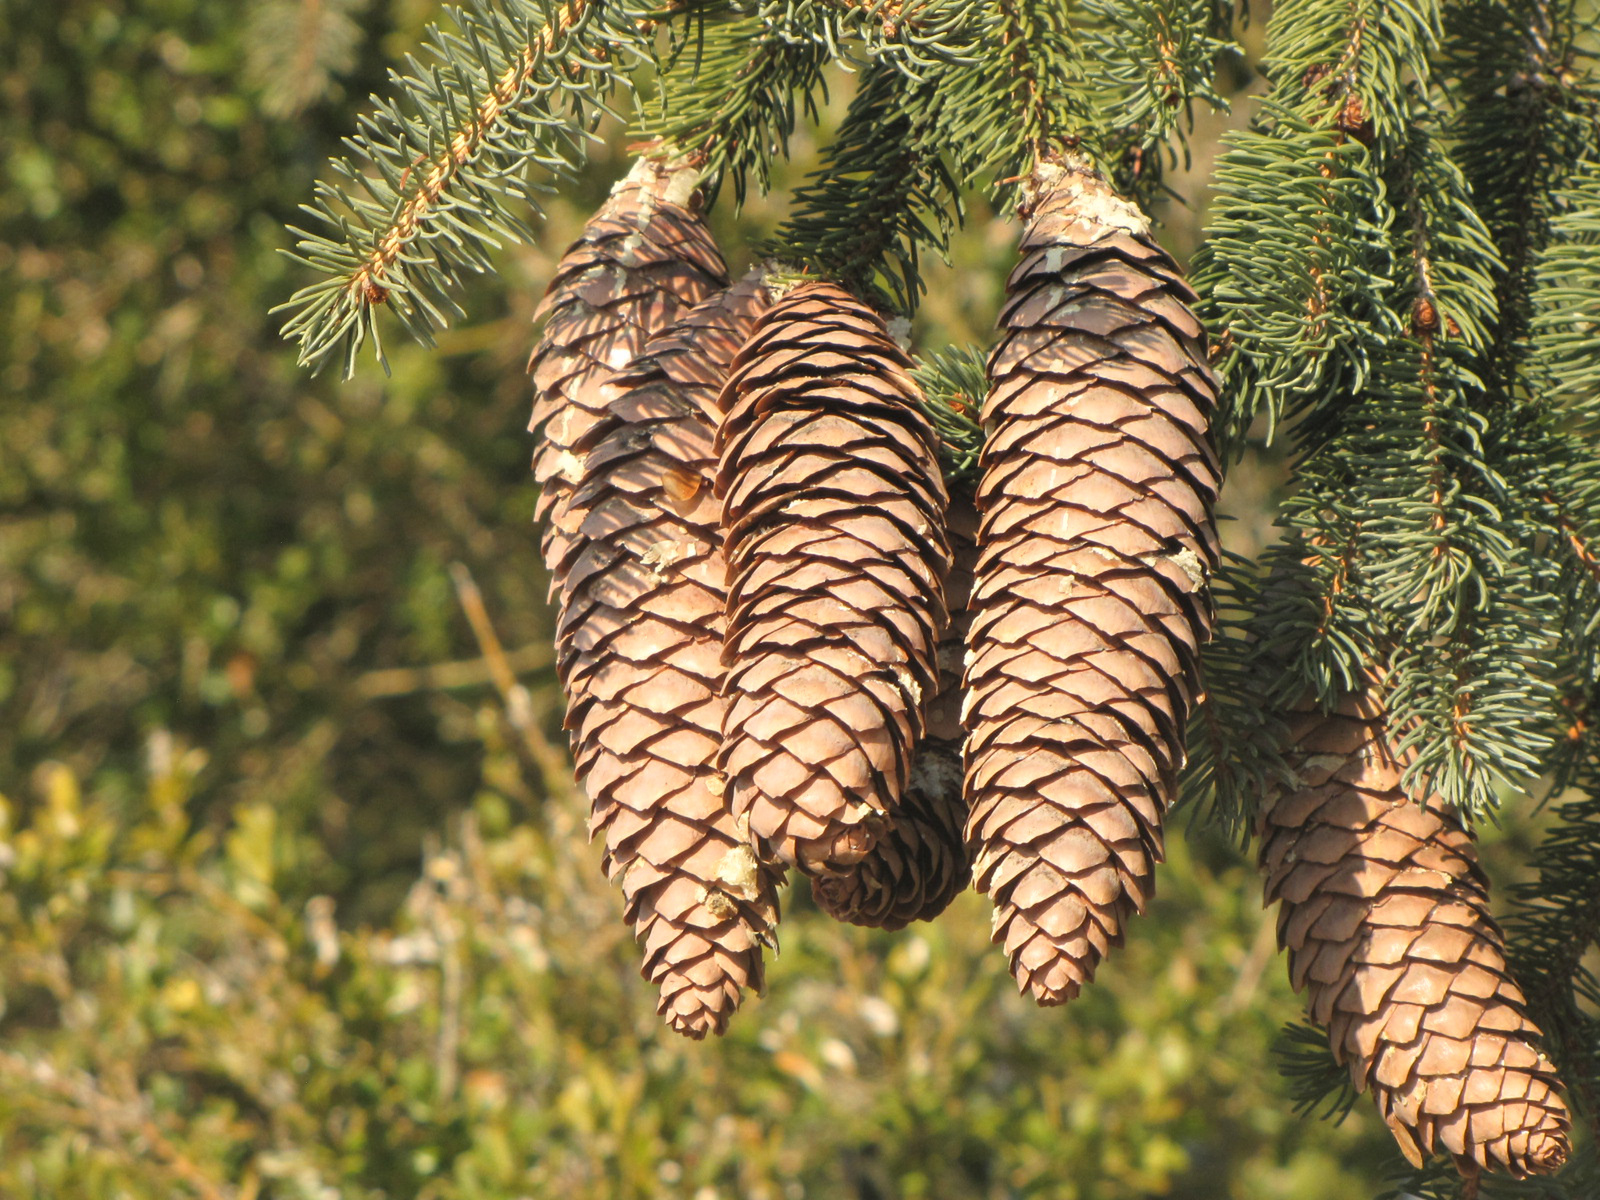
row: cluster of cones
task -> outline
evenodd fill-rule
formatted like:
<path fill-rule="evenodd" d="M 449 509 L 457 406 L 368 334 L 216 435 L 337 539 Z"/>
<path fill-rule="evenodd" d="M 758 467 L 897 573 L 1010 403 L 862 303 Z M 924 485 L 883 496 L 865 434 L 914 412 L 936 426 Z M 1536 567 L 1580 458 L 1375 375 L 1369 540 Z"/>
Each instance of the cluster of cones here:
<path fill-rule="evenodd" d="M 722 1032 L 746 989 L 761 990 L 763 949 L 775 944 L 776 892 L 790 867 L 809 877 L 817 904 L 839 919 L 891 929 L 937 915 L 970 880 L 995 901 L 994 932 L 1022 989 L 1044 1005 L 1073 998 L 1150 896 L 1211 620 L 1206 583 L 1218 553 L 1212 513 L 1221 476 L 1209 429 L 1217 393 L 1191 294 L 1141 214 L 1078 162 L 1042 164 L 1022 186 L 1023 241 L 990 362 L 981 478 L 973 495 L 949 495 L 912 361 L 875 310 L 821 278 L 778 286 L 760 269 L 734 282 L 698 213 L 694 170 L 647 156 L 617 188 L 563 259 L 541 309 L 546 326 L 532 361 L 544 548 L 559 605 L 558 658 L 576 759 L 609 875 L 619 884 L 667 1023 L 692 1038 Z M 1302 787 L 1268 806 L 1262 859 L 1294 975 L 1360 1086 L 1370 1087 L 1401 1144 L 1522 1175 L 1551 1169 L 1565 1156 L 1566 1117 L 1505 964 L 1466 833 L 1439 811 L 1406 803 L 1380 748 L 1383 727 L 1356 699 L 1350 713 L 1305 717 L 1297 752 Z"/>

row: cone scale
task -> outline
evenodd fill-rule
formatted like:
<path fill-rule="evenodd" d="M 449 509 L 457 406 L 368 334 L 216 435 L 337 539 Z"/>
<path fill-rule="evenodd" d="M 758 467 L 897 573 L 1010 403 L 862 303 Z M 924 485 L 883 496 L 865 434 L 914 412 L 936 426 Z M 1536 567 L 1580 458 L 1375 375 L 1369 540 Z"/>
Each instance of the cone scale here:
<path fill-rule="evenodd" d="M 1568 1157 L 1569 1115 L 1556 1089 L 1554 1068 L 1535 1047 L 1539 1032 L 1527 1017 L 1524 996 L 1507 974 L 1502 934 L 1489 914 L 1487 881 L 1479 866 L 1472 837 L 1436 796 L 1414 804 L 1401 789 L 1402 764 L 1392 754 L 1381 710 L 1370 693 L 1347 696 L 1332 714 L 1303 710 L 1292 717 L 1287 763 L 1298 786 L 1277 796 L 1262 816 L 1260 856 L 1268 902 L 1279 902 L 1278 933 L 1296 990 L 1306 992 L 1310 1017 L 1328 1030 L 1333 1051 L 1359 1091 L 1369 1091 L 1403 1152 L 1417 1166 L 1426 1154 L 1449 1153 L 1466 1175 L 1485 1168 L 1521 1177 L 1552 1172 Z"/>
<path fill-rule="evenodd" d="M 763 986 L 762 946 L 773 942 L 778 876 L 757 862 L 729 807 L 724 782 L 714 763 L 722 726 L 721 665 L 725 573 L 713 487 L 716 396 L 729 363 L 767 300 L 759 277 L 752 277 L 698 305 L 648 344 L 643 355 L 612 379 L 604 412 L 574 447 L 584 463 L 581 481 L 560 509 L 572 546 L 572 565 L 562 590 L 557 645 L 578 774 L 592 802 L 591 836 L 603 838 L 606 870 L 623 887 L 625 914 L 644 950 L 644 974 L 660 988 L 660 1011 L 673 1028 L 694 1038 L 723 1032 L 744 991 Z"/>
<path fill-rule="evenodd" d="M 880 837 L 909 781 L 915 747 L 924 727 L 923 707 L 938 685 L 937 645 L 945 619 L 943 584 L 950 556 L 944 529 L 946 501 L 932 428 L 921 408 L 908 357 L 891 339 L 881 318 L 834 284 L 815 282 L 794 287 L 766 313 L 737 357 L 721 399 L 719 490 L 729 574 L 725 735 L 719 761 L 728 778 L 734 812 L 746 819 L 762 858 L 796 866 L 809 875 L 842 873 L 861 861 Z"/>
<path fill-rule="evenodd" d="M 1137 209 L 1114 195 L 1098 173 L 1071 162 L 1043 164 L 1024 185 L 1022 259 L 1010 276 L 983 414 L 987 436 L 976 503 L 982 518 L 967 669 L 967 836 L 975 855 L 974 882 L 995 901 L 994 940 L 1003 946 L 1021 990 L 1043 1005 L 1074 997 L 1152 894 L 1154 866 L 1162 857 L 1162 821 L 1184 759 L 1183 738 L 1190 709 L 1199 697 L 1198 652 L 1211 623 L 1206 581 L 1218 554 L 1212 514 L 1220 475 L 1209 429 L 1217 392 L 1190 292 Z"/>

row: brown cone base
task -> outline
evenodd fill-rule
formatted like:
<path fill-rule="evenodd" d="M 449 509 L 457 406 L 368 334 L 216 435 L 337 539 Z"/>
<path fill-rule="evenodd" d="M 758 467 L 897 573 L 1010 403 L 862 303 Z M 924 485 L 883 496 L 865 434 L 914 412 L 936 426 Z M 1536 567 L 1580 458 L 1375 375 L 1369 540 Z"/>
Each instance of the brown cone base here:
<path fill-rule="evenodd" d="M 1151 894 L 1154 865 L 1162 856 L 1162 818 L 1174 791 L 1189 711 L 1200 691 L 1197 651 L 1211 629 L 1206 581 L 1217 554 L 1212 514 L 1220 473 L 1209 435 L 1216 390 L 1191 294 L 1168 256 L 1150 239 L 1147 220 L 1087 169 L 1046 165 L 1027 184 L 1030 214 L 989 365 L 984 472 L 977 495 L 982 521 L 968 665 L 967 836 L 975 849 L 974 883 L 995 900 L 994 940 L 1004 946 L 1020 988 L 1044 1005 L 1075 997 Z"/>
<path fill-rule="evenodd" d="M 661 989 L 660 1011 L 674 1029 L 695 1039 L 723 1032 L 744 991 L 763 987 L 762 945 L 774 941 L 777 876 L 757 862 L 730 809 L 725 786 L 713 763 L 722 736 L 721 656 L 726 568 L 720 550 L 720 507 L 713 495 L 716 396 L 736 350 L 766 303 L 759 279 L 753 278 L 701 304 L 648 344 L 645 354 L 614 378 L 605 410 L 573 448 L 582 460 L 581 481 L 557 514 L 571 550 L 558 627 L 558 665 L 569 696 L 568 718 L 578 769 L 592 803 L 591 833 L 604 838 L 607 873 L 622 883 L 626 913 L 644 950 L 644 974 Z"/>
<path fill-rule="evenodd" d="M 1303 711 L 1293 719 L 1288 764 L 1299 781 L 1298 790 L 1279 796 L 1261 819 L 1261 858 L 1267 901 L 1280 901 L 1278 928 L 1296 990 L 1306 990 L 1310 1017 L 1328 1029 L 1336 1058 L 1349 1067 L 1356 1088 L 1371 1091 L 1381 1114 L 1409 1159 L 1420 1166 L 1424 1154 L 1449 1153 L 1467 1174 L 1483 1167 L 1521 1177 L 1555 1171 L 1568 1156 L 1568 1113 L 1555 1088 L 1554 1068 L 1533 1046 L 1540 1033 L 1526 1017 L 1524 997 L 1506 973 L 1502 935 L 1489 914 L 1487 888 L 1470 835 L 1434 797 L 1423 807 L 1408 800 L 1400 785 L 1402 767 L 1390 754 L 1382 715 L 1371 696 L 1351 696 L 1331 715 Z"/>
<path fill-rule="evenodd" d="M 945 616 L 941 591 L 950 551 L 943 531 L 946 502 L 932 428 L 920 407 L 907 356 L 894 344 L 878 316 L 831 283 L 798 286 L 770 309 L 737 359 L 722 398 L 719 477 L 730 580 L 726 650 L 728 711 L 719 763 L 729 779 L 735 812 L 746 816 L 762 854 L 814 874 L 847 870 L 872 850 L 909 778 L 925 700 L 937 685 L 936 647 Z"/>

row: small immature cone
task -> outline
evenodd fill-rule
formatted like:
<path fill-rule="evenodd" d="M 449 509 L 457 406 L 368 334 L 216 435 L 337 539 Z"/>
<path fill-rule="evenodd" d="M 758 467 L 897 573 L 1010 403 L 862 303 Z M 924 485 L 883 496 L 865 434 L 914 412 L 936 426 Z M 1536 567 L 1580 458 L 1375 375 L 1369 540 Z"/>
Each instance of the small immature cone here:
<path fill-rule="evenodd" d="M 1024 187 L 1028 220 L 989 365 L 990 388 L 983 414 L 987 435 L 977 501 L 982 520 L 967 671 L 967 836 L 975 849 L 974 883 L 995 902 L 994 940 L 1004 946 L 1020 988 L 1042 1004 L 1059 1004 L 1078 994 L 1133 912 L 1144 909 L 1162 853 L 1162 822 L 1182 763 L 1188 711 L 1199 696 L 1198 651 L 1212 623 L 1206 580 L 1218 554 L 1212 513 L 1221 474 L 1209 431 L 1217 390 L 1190 292 L 1137 209 L 1114 195 L 1099 175 L 1076 163 L 1041 165 Z"/>
<path fill-rule="evenodd" d="M 969 499 L 952 497 L 947 521 L 953 559 L 945 590 L 950 621 L 938 647 L 939 690 L 928 710 L 928 727 L 913 764 L 910 782 L 895 811 L 893 822 L 866 857 L 843 875 L 812 877 L 812 892 L 818 906 L 837 919 L 864 926 L 897 930 L 916 920 L 933 920 L 970 882 L 971 864 L 963 834 L 966 810 L 962 789 L 963 730 L 959 719 L 963 699 L 962 668 L 969 615 L 966 610 L 977 557 L 977 514 Z"/>
<path fill-rule="evenodd" d="M 1310 1016 L 1328 1029 L 1333 1050 L 1359 1090 L 1371 1090 L 1380 1112 L 1410 1161 L 1420 1166 L 1424 1154 L 1449 1153 L 1466 1175 L 1484 1167 L 1522 1177 L 1555 1171 L 1567 1158 L 1569 1115 L 1557 1092 L 1554 1069 L 1533 1045 L 1540 1035 L 1526 1015 L 1524 996 L 1507 975 L 1502 936 L 1489 914 L 1487 882 L 1478 865 L 1472 837 L 1436 796 L 1418 806 L 1401 789 L 1402 766 L 1392 755 L 1382 712 L 1371 694 L 1348 695 L 1333 714 L 1304 710 L 1293 715 L 1287 764 L 1298 782 L 1295 790 L 1276 796 L 1260 820 L 1261 858 L 1267 901 L 1279 901 L 1278 932 L 1296 990 L 1306 989 Z"/>
<path fill-rule="evenodd" d="M 950 557 L 944 526 L 946 502 L 932 426 L 921 409 L 909 362 L 877 315 L 834 284 L 799 285 L 771 307 L 738 355 L 723 394 L 718 483 L 729 571 L 725 737 L 719 760 L 728 778 L 735 812 L 747 817 L 760 854 L 815 874 L 847 870 L 871 850 L 908 783 L 926 701 L 938 686 L 937 647 L 945 616 L 942 594 Z"/>
<path fill-rule="evenodd" d="M 647 345 L 645 353 L 613 380 L 604 412 L 573 446 L 582 464 L 581 481 L 562 506 L 561 521 L 570 531 L 571 565 L 561 594 L 557 662 L 569 699 L 568 715 L 578 772 L 592 801 L 591 833 L 604 836 L 607 875 L 621 879 L 628 919 L 644 949 L 644 974 L 661 989 L 660 1010 L 674 1029 L 696 1039 L 722 1033 L 745 988 L 762 989 L 762 945 L 772 943 L 777 914 L 775 873 L 758 863 L 730 809 L 723 779 L 714 764 L 722 730 L 721 659 L 726 570 L 720 548 L 720 506 L 714 498 L 716 399 L 730 362 L 767 300 L 759 277 L 752 277 L 698 305 Z"/>
<path fill-rule="evenodd" d="M 535 318 L 548 317 L 529 364 L 536 393 L 530 430 L 540 438 L 532 464 L 540 490 L 535 516 L 546 523 L 542 549 L 552 576 L 551 593 L 554 597 L 571 562 L 571 531 L 561 526 L 558 508 L 581 480 L 582 466 L 575 449 L 602 414 L 607 397 L 605 386 L 612 373 L 629 365 L 651 336 L 667 327 L 681 313 L 728 283 L 725 265 L 702 219 L 693 210 L 699 174 L 681 163 L 645 157 L 617 186 L 560 262 Z"/>

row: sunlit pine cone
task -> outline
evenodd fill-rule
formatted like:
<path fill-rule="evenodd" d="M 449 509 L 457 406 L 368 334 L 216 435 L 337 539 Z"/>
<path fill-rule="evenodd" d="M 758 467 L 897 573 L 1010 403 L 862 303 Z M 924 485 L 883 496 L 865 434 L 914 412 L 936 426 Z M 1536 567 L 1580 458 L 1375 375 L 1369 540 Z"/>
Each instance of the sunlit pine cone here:
<path fill-rule="evenodd" d="M 1077 994 L 1152 891 L 1154 866 L 1162 856 L 1162 823 L 1183 760 L 1186 721 L 1201 688 L 1197 655 L 1212 626 L 1207 580 L 1218 555 L 1212 514 L 1221 474 L 1209 431 L 1217 392 L 1191 294 L 1170 258 L 1150 238 L 1148 220 L 1093 171 L 1075 162 L 1040 166 L 1024 186 L 1026 226 L 989 366 L 990 390 L 982 413 L 987 434 L 977 501 L 982 518 L 967 671 L 967 835 L 975 850 L 974 881 L 995 902 L 994 941 L 1003 945 L 1020 988 L 1042 1004 L 1060 1004 Z"/>
<path fill-rule="evenodd" d="M 909 786 L 896 809 L 893 822 L 866 857 L 843 875 L 812 877 L 813 896 L 820 907 L 834 917 L 858 925 L 897 930 L 916 920 L 933 920 L 970 883 L 971 864 L 963 834 L 966 810 L 962 789 L 962 666 L 969 618 L 966 609 L 976 563 L 977 514 L 969 499 L 952 496 L 947 525 L 953 560 L 945 588 L 950 620 L 939 646 L 939 690 L 928 710 L 928 727 L 913 764 Z"/>
<path fill-rule="evenodd" d="M 1260 820 L 1260 855 L 1267 901 L 1279 901 L 1278 931 L 1295 989 L 1306 991 L 1310 1017 L 1328 1030 L 1335 1058 L 1347 1066 L 1356 1089 L 1370 1092 L 1406 1157 L 1419 1166 L 1425 1154 L 1448 1153 L 1468 1175 L 1483 1167 L 1521 1177 L 1553 1172 L 1567 1159 L 1569 1119 L 1552 1066 L 1534 1046 L 1540 1032 L 1527 1017 L 1524 996 L 1507 974 L 1502 935 L 1489 913 L 1487 881 L 1479 867 L 1472 837 L 1435 795 L 1422 806 L 1406 798 L 1379 706 L 1370 694 L 1347 695 L 1334 713 L 1293 713 L 1287 764 L 1298 782 L 1294 791 L 1277 795 Z"/>
<path fill-rule="evenodd" d="M 937 647 L 945 616 L 942 593 L 950 556 L 944 528 L 946 502 L 932 425 L 921 408 L 908 357 L 892 340 L 881 318 L 834 284 L 815 282 L 795 287 L 766 313 L 737 359 L 722 398 L 719 475 L 730 582 L 726 649 L 728 709 L 721 757 L 737 813 L 747 817 L 760 854 L 815 875 L 852 867 L 871 849 L 908 782 L 925 704 L 938 686 Z"/>
<path fill-rule="evenodd" d="M 728 284 L 726 266 L 696 208 L 698 173 L 679 162 L 645 156 L 619 183 L 557 265 L 556 273 L 534 318 L 547 318 L 529 364 L 536 394 L 530 430 L 539 438 L 533 458 L 534 477 L 541 487 L 534 516 L 545 524 L 542 543 L 554 598 L 571 563 L 570 531 L 562 528 L 559 504 L 582 480 L 582 463 L 574 450 L 601 415 L 606 401 L 605 386 L 612 373 L 629 365 L 652 335 L 664 329 L 685 310 Z"/>
<path fill-rule="evenodd" d="M 603 413 L 572 448 L 582 461 L 582 482 L 561 507 L 573 554 L 559 604 L 558 667 L 569 698 L 568 715 L 578 772 L 592 803 L 591 833 L 604 838 L 606 873 L 622 883 L 626 913 L 644 950 L 644 974 L 660 988 L 660 1010 L 673 1028 L 695 1039 L 723 1032 L 745 989 L 762 990 L 762 945 L 774 942 L 780 874 L 759 863 L 730 810 L 724 781 L 714 762 L 722 732 L 722 646 L 726 570 L 721 550 L 720 505 L 714 496 L 716 400 L 730 363 L 768 299 L 759 275 L 701 303 L 648 343 L 643 355 L 614 377 Z"/>

